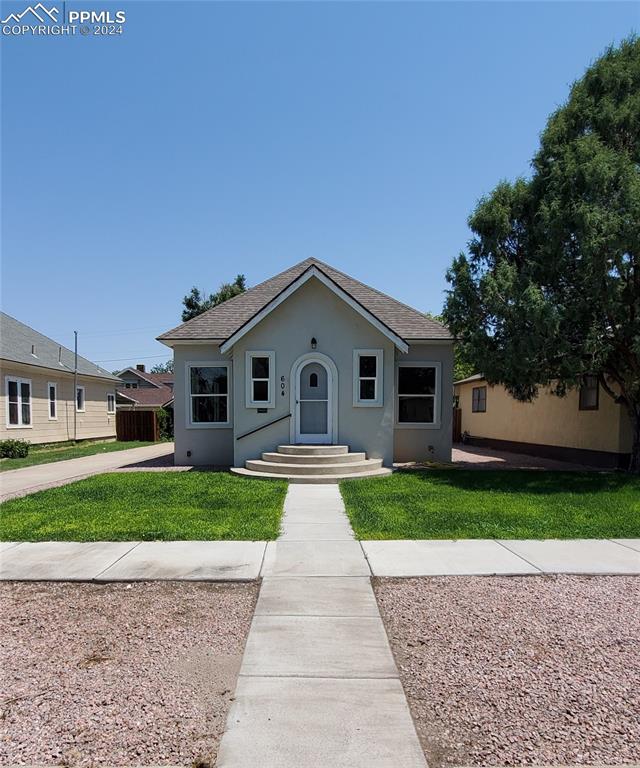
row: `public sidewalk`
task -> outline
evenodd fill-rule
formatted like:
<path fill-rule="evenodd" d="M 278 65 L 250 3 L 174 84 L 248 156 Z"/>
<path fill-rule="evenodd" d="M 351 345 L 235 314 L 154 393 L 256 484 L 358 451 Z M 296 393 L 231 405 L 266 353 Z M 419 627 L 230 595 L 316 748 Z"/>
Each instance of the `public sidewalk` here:
<path fill-rule="evenodd" d="M 63 485 L 87 477 L 136 463 L 172 454 L 174 450 L 174 443 L 162 443 L 154 445 L 82 457 L 32 466 L 8 471 L 0 474 L 0 501 L 4 501 L 48 488 Z"/>
<path fill-rule="evenodd" d="M 359 543 L 354 540 L 337 485 L 289 485 L 281 538 L 267 546 L 261 591 L 248 639 L 232 706 L 218 755 L 217 768 L 301 768 L 427 768 L 418 740 L 370 582 L 370 570 Z"/>
<path fill-rule="evenodd" d="M 347 519 L 341 508 L 337 510 L 338 486 L 328 486 L 324 494 L 333 498 L 331 504 L 300 503 L 295 512 L 291 512 L 292 500 L 304 496 L 303 486 L 290 485 L 287 498 L 283 532 L 277 542 L 226 541 L 74 542 L 0 542 L 0 580 L 107 581 L 181 580 L 198 581 L 243 581 L 260 577 L 298 575 L 297 570 L 303 567 L 307 576 L 331 577 L 335 575 L 357 577 L 382 576 L 395 577 L 458 575 L 513 575 L 540 574 L 627 575 L 640 574 L 640 539 L 598 540 L 496 540 L 355 541 Z"/>

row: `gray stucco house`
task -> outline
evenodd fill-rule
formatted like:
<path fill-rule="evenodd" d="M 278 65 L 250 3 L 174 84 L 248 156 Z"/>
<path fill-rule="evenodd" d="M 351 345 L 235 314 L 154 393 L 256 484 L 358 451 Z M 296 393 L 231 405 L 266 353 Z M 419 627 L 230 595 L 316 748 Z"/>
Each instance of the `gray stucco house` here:
<path fill-rule="evenodd" d="M 307 259 L 240 295 L 157 337 L 174 351 L 175 460 L 177 464 L 230 466 L 240 473 L 334 480 L 345 475 L 386 474 L 393 463 L 432 458 L 447 461 L 451 459 L 453 368 L 453 339 L 447 328 L 406 305 L 316 259 Z"/>

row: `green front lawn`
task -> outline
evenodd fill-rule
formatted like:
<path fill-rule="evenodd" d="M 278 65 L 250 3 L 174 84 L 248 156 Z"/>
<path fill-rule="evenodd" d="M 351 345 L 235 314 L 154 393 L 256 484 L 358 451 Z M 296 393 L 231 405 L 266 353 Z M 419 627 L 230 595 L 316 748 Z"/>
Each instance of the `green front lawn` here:
<path fill-rule="evenodd" d="M 9 541 L 63 540 L 67 541 L 134 540 L 270 540 L 278 537 L 284 498 L 287 487 L 286 481 L 254 480 L 220 472 L 136 472 L 103 474 L 61 487 L 47 490 L 3 503 L 0 515 L 0 540 Z"/>
<path fill-rule="evenodd" d="M 635 538 L 640 536 L 640 478 L 620 474 L 525 471 L 481 471 L 455 469 L 397 473 L 387 478 L 342 481 L 341 489 L 349 517 L 357 536 L 362 539 L 538 538 Z"/>
<path fill-rule="evenodd" d="M 61 445 L 35 446 L 30 447 L 29 455 L 25 458 L 14 459 L 10 458 L 0 458 L 0 472 L 46 463 L 54 462 L 92 455 L 148 446 L 154 444 L 150 442 L 132 441 L 128 442 L 115 441 L 102 443 L 65 443 Z"/>

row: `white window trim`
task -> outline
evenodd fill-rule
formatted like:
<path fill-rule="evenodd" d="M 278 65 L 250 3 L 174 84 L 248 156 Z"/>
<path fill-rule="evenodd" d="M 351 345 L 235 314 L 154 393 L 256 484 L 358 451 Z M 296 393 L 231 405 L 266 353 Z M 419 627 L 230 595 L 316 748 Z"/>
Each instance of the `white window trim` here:
<path fill-rule="evenodd" d="M 245 391 L 245 403 L 247 408 L 275 408 L 275 351 L 245 351 L 245 378 L 246 382 Z M 252 359 L 255 357 L 267 357 L 269 361 L 268 396 L 268 401 L 253 401 L 253 381 L 264 381 L 267 379 L 254 379 L 252 375 Z"/>
<path fill-rule="evenodd" d="M 7 375 L 5 379 L 6 411 L 6 425 L 7 429 L 31 429 L 33 426 L 33 389 L 31 379 Z M 9 389 L 8 385 L 10 381 L 16 382 L 18 391 L 18 424 L 10 424 L 9 419 Z M 20 390 L 23 383 L 28 383 L 30 393 L 29 402 L 29 416 L 30 424 L 22 424 L 22 398 Z"/>
<path fill-rule="evenodd" d="M 431 430 L 440 429 L 442 424 L 441 413 L 441 385 L 442 363 L 438 361 L 413 361 L 409 362 L 398 362 L 396 366 L 395 389 L 395 429 L 424 429 Z M 399 397 L 401 396 L 399 392 L 399 369 L 402 367 L 432 367 L 436 369 L 435 383 L 434 406 L 434 423 L 416 422 L 399 422 Z"/>
<path fill-rule="evenodd" d="M 86 388 L 81 385 L 77 385 L 75 393 L 75 408 L 77 413 L 82 413 L 86 412 Z M 78 408 L 78 390 L 82 390 L 83 394 L 82 397 L 82 408 Z"/>
<path fill-rule="evenodd" d="M 58 406 L 57 383 L 55 382 L 47 382 L 47 403 L 48 421 L 58 421 Z M 51 416 L 51 405 L 50 390 L 52 387 L 54 390 L 55 416 Z"/>
<path fill-rule="evenodd" d="M 111 415 L 116 413 L 116 396 L 115 392 L 113 393 L 107 393 L 107 414 L 111 414 Z M 113 409 L 109 409 L 109 397 L 113 398 Z"/>
<path fill-rule="evenodd" d="M 232 366 L 231 362 L 224 361 L 206 360 L 208 361 L 185 361 L 185 404 L 186 408 L 185 413 L 185 428 L 190 429 L 218 429 L 223 428 L 227 429 L 232 427 L 232 422 L 231 418 L 232 410 Z M 191 397 L 191 382 L 190 369 L 193 367 L 225 367 L 227 370 L 227 422 L 192 422 Z"/>
<path fill-rule="evenodd" d="M 384 398 L 383 383 L 383 349 L 354 349 L 353 354 L 353 407 L 382 407 Z M 359 372 L 359 358 L 362 356 L 370 356 L 376 358 L 376 373 L 375 382 L 374 399 L 370 400 L 360 400 L 360 383 L 361 379 L 368 380 L 372 380 L 372 377 L 360 377 Z"/>

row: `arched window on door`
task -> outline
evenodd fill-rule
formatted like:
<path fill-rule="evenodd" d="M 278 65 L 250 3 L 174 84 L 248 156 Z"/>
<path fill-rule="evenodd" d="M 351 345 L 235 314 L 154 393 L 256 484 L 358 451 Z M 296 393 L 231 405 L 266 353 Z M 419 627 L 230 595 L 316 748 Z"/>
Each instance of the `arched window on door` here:
<path fill-rule="evenodd" d="M 313 388 L 317 388 L 318 386 L 318 376 L 316 372 L 310 374 L 309 382 L 309 386 Z"/>

